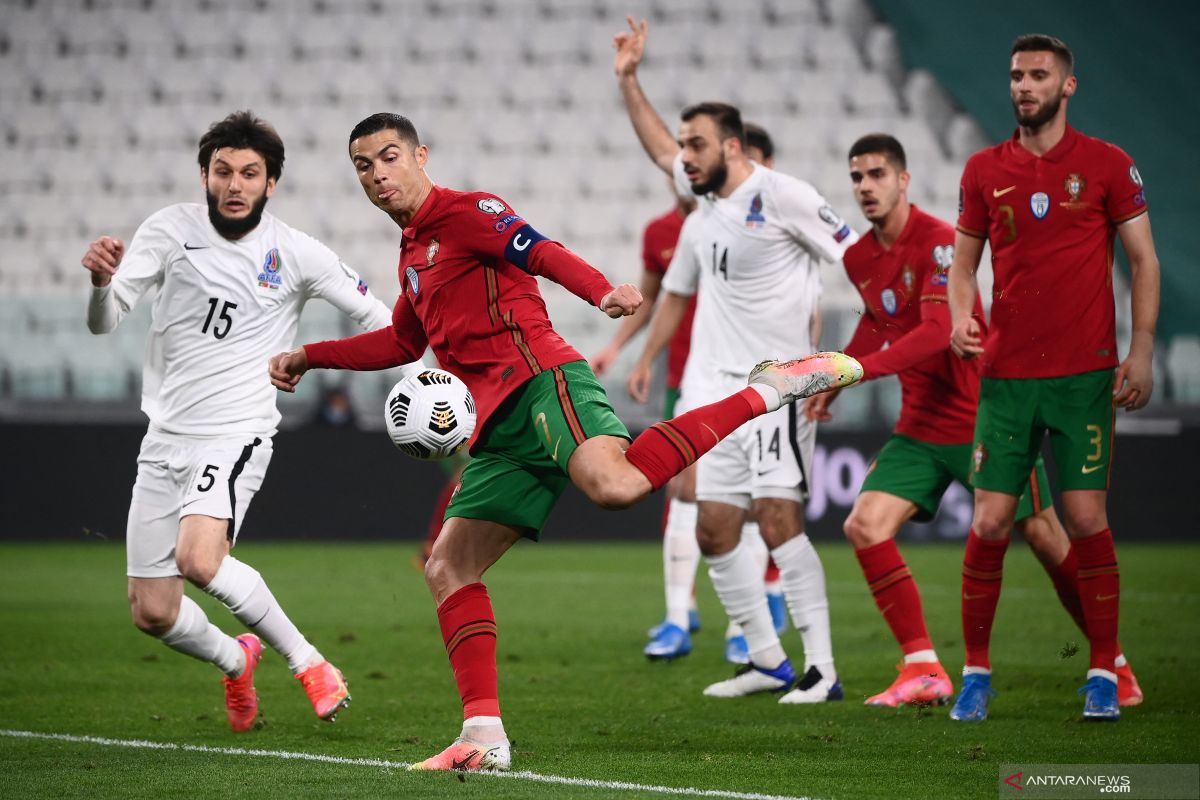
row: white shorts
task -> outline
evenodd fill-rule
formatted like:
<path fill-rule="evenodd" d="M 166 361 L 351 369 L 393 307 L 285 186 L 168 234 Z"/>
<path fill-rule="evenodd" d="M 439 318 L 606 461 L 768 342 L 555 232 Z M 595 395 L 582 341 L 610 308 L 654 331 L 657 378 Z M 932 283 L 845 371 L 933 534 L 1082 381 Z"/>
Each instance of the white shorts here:
<path fill-rule="evenodd" d="M 809 495 L 809 478 L 815 443 L 816 425 L 804 416 L 793 402 L 744 424 L 698 460 L 696 494 L 698 500 L 723 503 L 749 509 L 753 498 L 778 498 L 804 503 Z"/>
<path fill-rule="evenodd" d="M 175 560 L 175 549 L 181 517 L 194 514 L 229 520 L 227 538 L 234 543 L 249 504 L 261 485 L 272 454 L 272 442 L 269 437 L 248 435 L 217 439 L 199 439 L 168 435 L 151 431 L 144 437 L 139 455 L 137 477 L 133 490 L 126 533 L 128 576 L 142 578 L 170 577 L 180 575 Z"/>

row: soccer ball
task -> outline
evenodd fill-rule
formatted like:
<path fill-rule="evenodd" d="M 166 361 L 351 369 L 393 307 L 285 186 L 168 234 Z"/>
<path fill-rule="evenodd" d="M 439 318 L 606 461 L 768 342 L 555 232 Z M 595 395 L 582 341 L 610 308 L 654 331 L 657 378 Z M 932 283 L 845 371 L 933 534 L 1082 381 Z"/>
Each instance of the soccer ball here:
<path fill-rule="evenodd" d="M 400 380 L 390 391 L 385 404 L 385 420 L 388 433 L 396 447 L 407 455 L 420 460 L 432 460 L 443 459 L 455 454 L 469 441 L 476 425 L 476 408 L 474 400 L 467 387 L 460 379 L 448 372 L 436 369 L 426 369 Z"/>

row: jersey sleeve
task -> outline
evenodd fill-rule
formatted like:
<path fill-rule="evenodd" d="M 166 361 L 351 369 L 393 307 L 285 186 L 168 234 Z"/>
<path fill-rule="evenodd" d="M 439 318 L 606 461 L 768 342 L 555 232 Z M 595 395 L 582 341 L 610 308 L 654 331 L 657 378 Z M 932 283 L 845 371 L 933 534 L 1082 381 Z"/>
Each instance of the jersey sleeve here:
<path fill-rule="evenodd" d="M 692 214 L 685 219 L 676 244 L 674 254 L 663 278 L 661 288 L 676 295 L 691 296 L 697 294 L 700 272 L 700 266 L 692 241 L 698 214 Z"/>
<path fill-rule="evenodd" d="M 1108 166 L 1108 181 L 1105 200 L 1106 213 L 1113 222 L 1119 224 L 1133 219 L 1148 211 L 1142 178 L 1133 161 L 1122 149 L 1114 145 L 1108 145 L 1109 153 L 1107 160 Z"/>
<path fill-rule="evenodd" d="M 841 259 L 847 249 L 858 240 L 858 236 L 815 188 L 805 182 L 793 179 L 779 180 L 775 193 L 775 199 L 781 218 L 781 224 L 817 258 L 829 262 L 835 262 Z"/>
<path fill-rule="evenodd" d="M 161 284 L 166 264 L 177 245 L 171 233 L 166 208 L 151 216 L 139 226 L 114 276 L 107 286 L 92 289 L 87 310 L 88 329 L 95 334 L 107 333 L 113 330 L 149 290 Z"/>
<path fill-rule="evenodd" d="M 979 167 L 979 155 L 971 157 L 967 163 L 960 181 L 959 200 L 959 214 L 957 222 L 957 230 L 974 238 L 986 239 L 988 228 L 988 212 L 979 185 L 978 171 Z"/>
<path fill-rule="evenodd" d="M 427 346 L 427 339 L 419 320 L 407 297 L 401 294 L 392 313 L 392 322 L 389 326 L 344 339 L 319 342 L 303 345 L 310 368 L 331 368 L 364 371 L 387 369 L 419 361 Z"/>
<path fill-rule="evenodd" d="M 305 265 L 305 285 L 307 296 L 318 297 L 330 303 L 356 322 L 364 330 L 375 330 L 390 325 L 392 321 L 392 312 L 370 292 L 369 286 L 360 276 L 337 257 L 330 248 L 311 238 L 307 243 L 309 252 Z"/>
<path fill-rule="evenodd" d="M 604 275 L 570 250 L 539 232 L 498 197 L 487 194 L 476 194 L 469 197 L 475 206 L 465 208 L 462 212 L 466 245 L 482 257 L 504 261 L 530 274 L 542 276 L 559 284 L 577 296 L 596 306 L 613 287 Z"/>

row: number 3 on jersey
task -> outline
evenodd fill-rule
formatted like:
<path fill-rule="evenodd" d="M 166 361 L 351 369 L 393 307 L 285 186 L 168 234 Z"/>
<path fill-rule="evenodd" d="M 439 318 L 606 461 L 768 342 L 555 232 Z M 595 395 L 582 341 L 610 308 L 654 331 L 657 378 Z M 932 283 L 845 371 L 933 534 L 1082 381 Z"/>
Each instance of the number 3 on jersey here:
<path fill-rule="evenodd" d="M 202 333 L 207 333 L 211 326 L 214 337 L 220 341 L 228 335 L 233 321 L 228 312 L 237 308 L 237 304 L 230 301 L 224 301 L 220 308 L 217 324 L 212 326 L 213 319 L 221 302 L 218 298 L 210 297 L 208 301 L 210 307 L 202 328 Z"/>
<path fill-rule="evenodd" d="M 720 248 L 720 256 L 718 261 L 718 248 L 719 246 L 717 242 L 713 242 L 712 247 L 712 268 L 714 276 L 719 272 L 726 281 L 728 280 L 728 247 Z"/>

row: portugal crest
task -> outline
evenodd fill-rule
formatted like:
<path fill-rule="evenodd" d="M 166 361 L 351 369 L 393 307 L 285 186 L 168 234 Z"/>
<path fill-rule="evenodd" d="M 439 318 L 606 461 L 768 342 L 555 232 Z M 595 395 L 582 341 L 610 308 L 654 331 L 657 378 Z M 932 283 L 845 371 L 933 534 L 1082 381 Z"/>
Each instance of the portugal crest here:
<path fill-rule="evenodd" d="M 434 266 L 435 260 L 440 248 L 440 241 L 435 237 L 433 237 L 427 249 L 426 258 L 427 256 L 427 266 L 430 267 Z"/>
<path fill-rule="evenodd" d="M 1087 202 L 1080 199 L 1080 194 L 1087 188 L 1087 183 L 1083 176 L 1075 173 L 1070 173 L 1064 183 L 1064 188 L 1068 193 L 1069 199 L 1059 204 L 1063 207 L 1072 210 L 1076 210 L 1087 207 Z"/>

